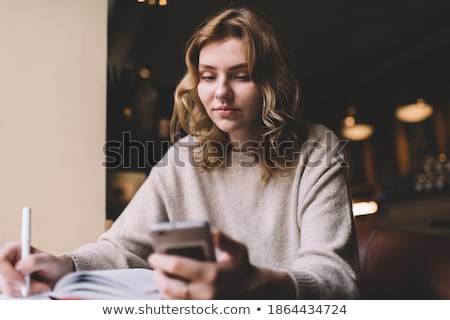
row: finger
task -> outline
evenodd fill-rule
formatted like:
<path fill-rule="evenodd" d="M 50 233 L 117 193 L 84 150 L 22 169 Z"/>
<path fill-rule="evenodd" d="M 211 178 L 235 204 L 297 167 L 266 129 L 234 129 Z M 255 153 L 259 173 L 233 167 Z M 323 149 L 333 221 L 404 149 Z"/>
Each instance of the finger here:
<path fill-rule="evenodd" d="M 0 288 L 3 292 L 5 294 L 9 296 L 21 296 L 20 289 L 24 282 L 24 278 L 22 274 L 15 269 L 14 265 L 20 257 L 20 242 L 12 242 L 5 245 L 0 251 Z"/>
<path fill-rule="evenodd" d="M 7 297 L 15 297 L 13 298 L 20 297 L 21 299 L 22 295 L 22 286 L 18 286 L 14 285 L 16 286 L 12 286 L 2 287 L 2 289 L 1 294 L 5 295 Z"/>
<path fill-rule="evenodd" d="M 10 264 L 14 265 L 19 259 L 20 261 L 21 249 L 21 243 L 17 241 L 13 241 L 15 242 L 10 242 L 3 246 L 0 251 L 0 258 L 4 259 L 10 262 Z"/>
<path fill-rule="evenodd" d="M 1 249 L 0 253 L 0 257 L 4 257 L 6 260 L 10 261 L 13 266 L 17 262 L 21 260 L 21 256 L 22 246 L 20 242 L 14 241 L 16 242 L 11 242 L 7 244 Z M 30 253 L 33 254 L 37 253 L 41 253 L 42 251 L 36 248 L 32 247 L 30 247 Z"/>
<path fill-rule="evenodd" d="M 230 257 L 230 258 L 239 260 L 242 259 L 246 259 L 248 254 L 247 253 L 247 249 L 244 244 L 233 239 L 222 232 L 218 231 L 220 232 L 213 233 L 213 240 L 216 246 L 221 250 L 227 253 Z"/>
<path fill-rule="evenodd" d="M 45 271 L 50 268 L 52 268 L 52 264 L 53 258 L 51 255 L 42 252 L 40 253 L 32 254 L 25 258 L 20 260 L 16 265 L 16 269 L 20 271 L 24 275 L 28 275 L 40 271 Z M 35 252 L 40 252 L 39 250 Z"/>
<path fill-rule="evenodd" d="M 10 242 L 1 249 L 0 256 L 0 287 L 4 293 L 4 294 L 15 297 L 22 297 L 21 289 L 25 282 L 24 276 L 33 272 L 22 267 L 27 265 L 27 260 L 29 260 L 32 255 L 20 260 L 21 252 L 21 242 Z M 38 281 L 32 281 L 30 287 L 30 294 L 38 293 L 48 291 L 50 287 L 46 284 Z M 42 251 L 32 248 L 31 252 L 40 252 Z"/>
<path fill-rule="evenodd" d="M 187 284 L 185 281 L 168 276 L 162 271 L 156 268 L 155 273 L 155 280 L 158 286 L 163 297 L 167 299 L 185 299 L 190 298 L 190 293 L 189 295 Z"/>
<path fill-rule="evenodd" d="M 203 262 L 188 258 L 174 255 L 154 253 L 155 254 L 150 255 L 148 260 L 149 264 L 155 268 L 155 269 L 159 269 L 168 274 L 177 277 L 184 279 L 188 281 L 195 281 L 201 279 L 208 279 L 212 276 L 211 272 L 211 268 L 212 264 L 207 262 Z"/>
<path fill-rule="evenodd" d="M 31 253 L 32 254 L 34 254 L 40 253 L 44 252 L 32 246 L 30 247 Z"/>
<path fill-rule="evenodd" d="M 30 292 L 29 290 L 30 295 L 37 294 L 38 294 L 51 291 L 51 287 L 47 284 L 43 282 L 32 279 L 30 285 Z"/>
<path fill-rule="evenodd" d="M 216 263 L 195 261 L 191 259 L 182 257 L 155 253 L 149 257 L 149 264 L 155 268 L 155 272 L 159 275 L 157 281 L 162 289 L 165 290 L 165 297 L 173 299 L 211 299 L 215 297 L 216 289 L 214 284 L 217 279 L 219 265 Z M 175 271 L 176 267 L 173 269 L 166 267 L 166 264 L 174 263 L 170 260 L 178 260 L 179 266 L 182 272 Z M 177 279 L 172 276 L 177 272 Z"/>
<path fill-rule="evenodd" d="M 23 275 L 27 275 L 32 273 L 34 271 L 30 271 L 28 270 L 33 264 L 33 260 L 35 259 L 34 255 L 36 254 L 40 254 L 43 252 L 38 249 L 31 247 L 31 255 L 28 256 L 22 259 L 17 259 L 18 261 L 14 265 L 14 269 L 18 271 Z M 16 252 L 16 253 L 20 258 L 21 252 L 21 245 L 20 243 L 16 243 L 13 248 Z"/>
<path fill-rule="evenodd" d="M 21 296 L 21 288 L 24 283 L 24 277 L 20 273 L 16 271 L 8 261 L 4 260 L 0 260 L 0 289 L 4 294 L 8 296 L 17 297 Z"/>

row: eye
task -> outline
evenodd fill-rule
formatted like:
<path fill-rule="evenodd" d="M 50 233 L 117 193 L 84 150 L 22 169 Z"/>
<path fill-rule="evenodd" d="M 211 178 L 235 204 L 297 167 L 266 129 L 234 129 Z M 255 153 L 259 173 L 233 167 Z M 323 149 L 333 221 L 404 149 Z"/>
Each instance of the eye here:
<path fill-rule="evenodd" d="M 212 81 L 216 79 L 216 76 L 210 72 L 204 72 L 200 74 L 200 79 L 203 80 L 208 81 Z"/>
<path fill-rule="evenodd" d="M 240 73 L 236 75 L 235 74 L 234 79 L 236 79 L 240 81 L 250 81 L 250 76 L 248 74 L 244 73 Z"/>

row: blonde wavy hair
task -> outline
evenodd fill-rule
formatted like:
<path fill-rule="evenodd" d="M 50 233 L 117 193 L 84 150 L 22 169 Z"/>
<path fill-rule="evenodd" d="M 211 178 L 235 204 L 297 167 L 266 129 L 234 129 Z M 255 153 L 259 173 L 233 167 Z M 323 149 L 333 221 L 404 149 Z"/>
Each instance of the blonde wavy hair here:
<path fill-rule="evenodd" d="M 195 137 L 199 144 L 199 162 L 202 168 L 206 170 L 224 166 L 230 150 L 223 147 L 228 145 L 229 139 L 227 134 L 223 132 L 212 122 L 198 96 L 197 87 L 200 79 L 198 67 L 200 51 L 206 44 L 229 37 L 240 38 L 246 50 L 250 78 L 260 89 L 262 96 L 262 105 L 257 153 L 262 161 L 259 162 L 263 181 L 267 182 L 277 171 L 287 171 L 295 167 L 297 153 L 307 138 L 307 124 L 300 118 L 300 88 L 298 82 L 289 69 L 279 43 L 271 26 L 258 14 L 254 10 L 246 8 L 229 8 L 208 19 L 197 29 L 188 42 L 185 57 L 187 69 L 186 73 L 176 88 L 174 100 L 174 110 L 171 121 L 171 136 L 174 143 L 179 139 L 181 129 Z"/>

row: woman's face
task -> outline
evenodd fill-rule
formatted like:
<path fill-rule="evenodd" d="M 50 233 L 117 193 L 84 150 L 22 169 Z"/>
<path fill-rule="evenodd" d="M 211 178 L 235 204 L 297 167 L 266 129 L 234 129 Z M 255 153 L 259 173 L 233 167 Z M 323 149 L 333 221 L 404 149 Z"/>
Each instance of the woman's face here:
<path fill-rule="evenodd" d="M 228 134 L 231 141 L 238 142 L 244 142 L 257 138 L 257 126 L 259 122 L 262 106 L 262 96 L 259 87 L 250 79 L 248 69 L 248 62 L 245 53 L 242 41 L 237 38 L 226 38 L 221 40 L 209 43 L 202 48 L 199 55 L 199 82 L 197 88 L 199 97 L 210 118 L 219 129 Z"/>

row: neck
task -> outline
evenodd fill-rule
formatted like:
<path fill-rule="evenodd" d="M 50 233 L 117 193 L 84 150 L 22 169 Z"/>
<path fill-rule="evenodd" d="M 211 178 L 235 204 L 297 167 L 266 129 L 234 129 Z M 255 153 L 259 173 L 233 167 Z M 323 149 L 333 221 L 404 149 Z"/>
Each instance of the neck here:
<path fill-rule="evenodd" d="M 259 146 L 259 141 L 256 139 L 249 140 L 251 139 L 242 141 L 231 140 L 230 143 L 232 152 L 233 151 L 239 152 L 243 152 L 257 149 Z"/>
<path fill-rule="evenodd" d="M 228 135 L 231 147 L 233 151 L 246 151 L 250 149 L 254 149 L 258 147 L 261 141 L 260 142 L 260 137 L 257 131 L 258 130 L 252 130 L 249 134 L 249 132 L 239 134 L 233 133 L 235 134 L 230 134 Z"/>

